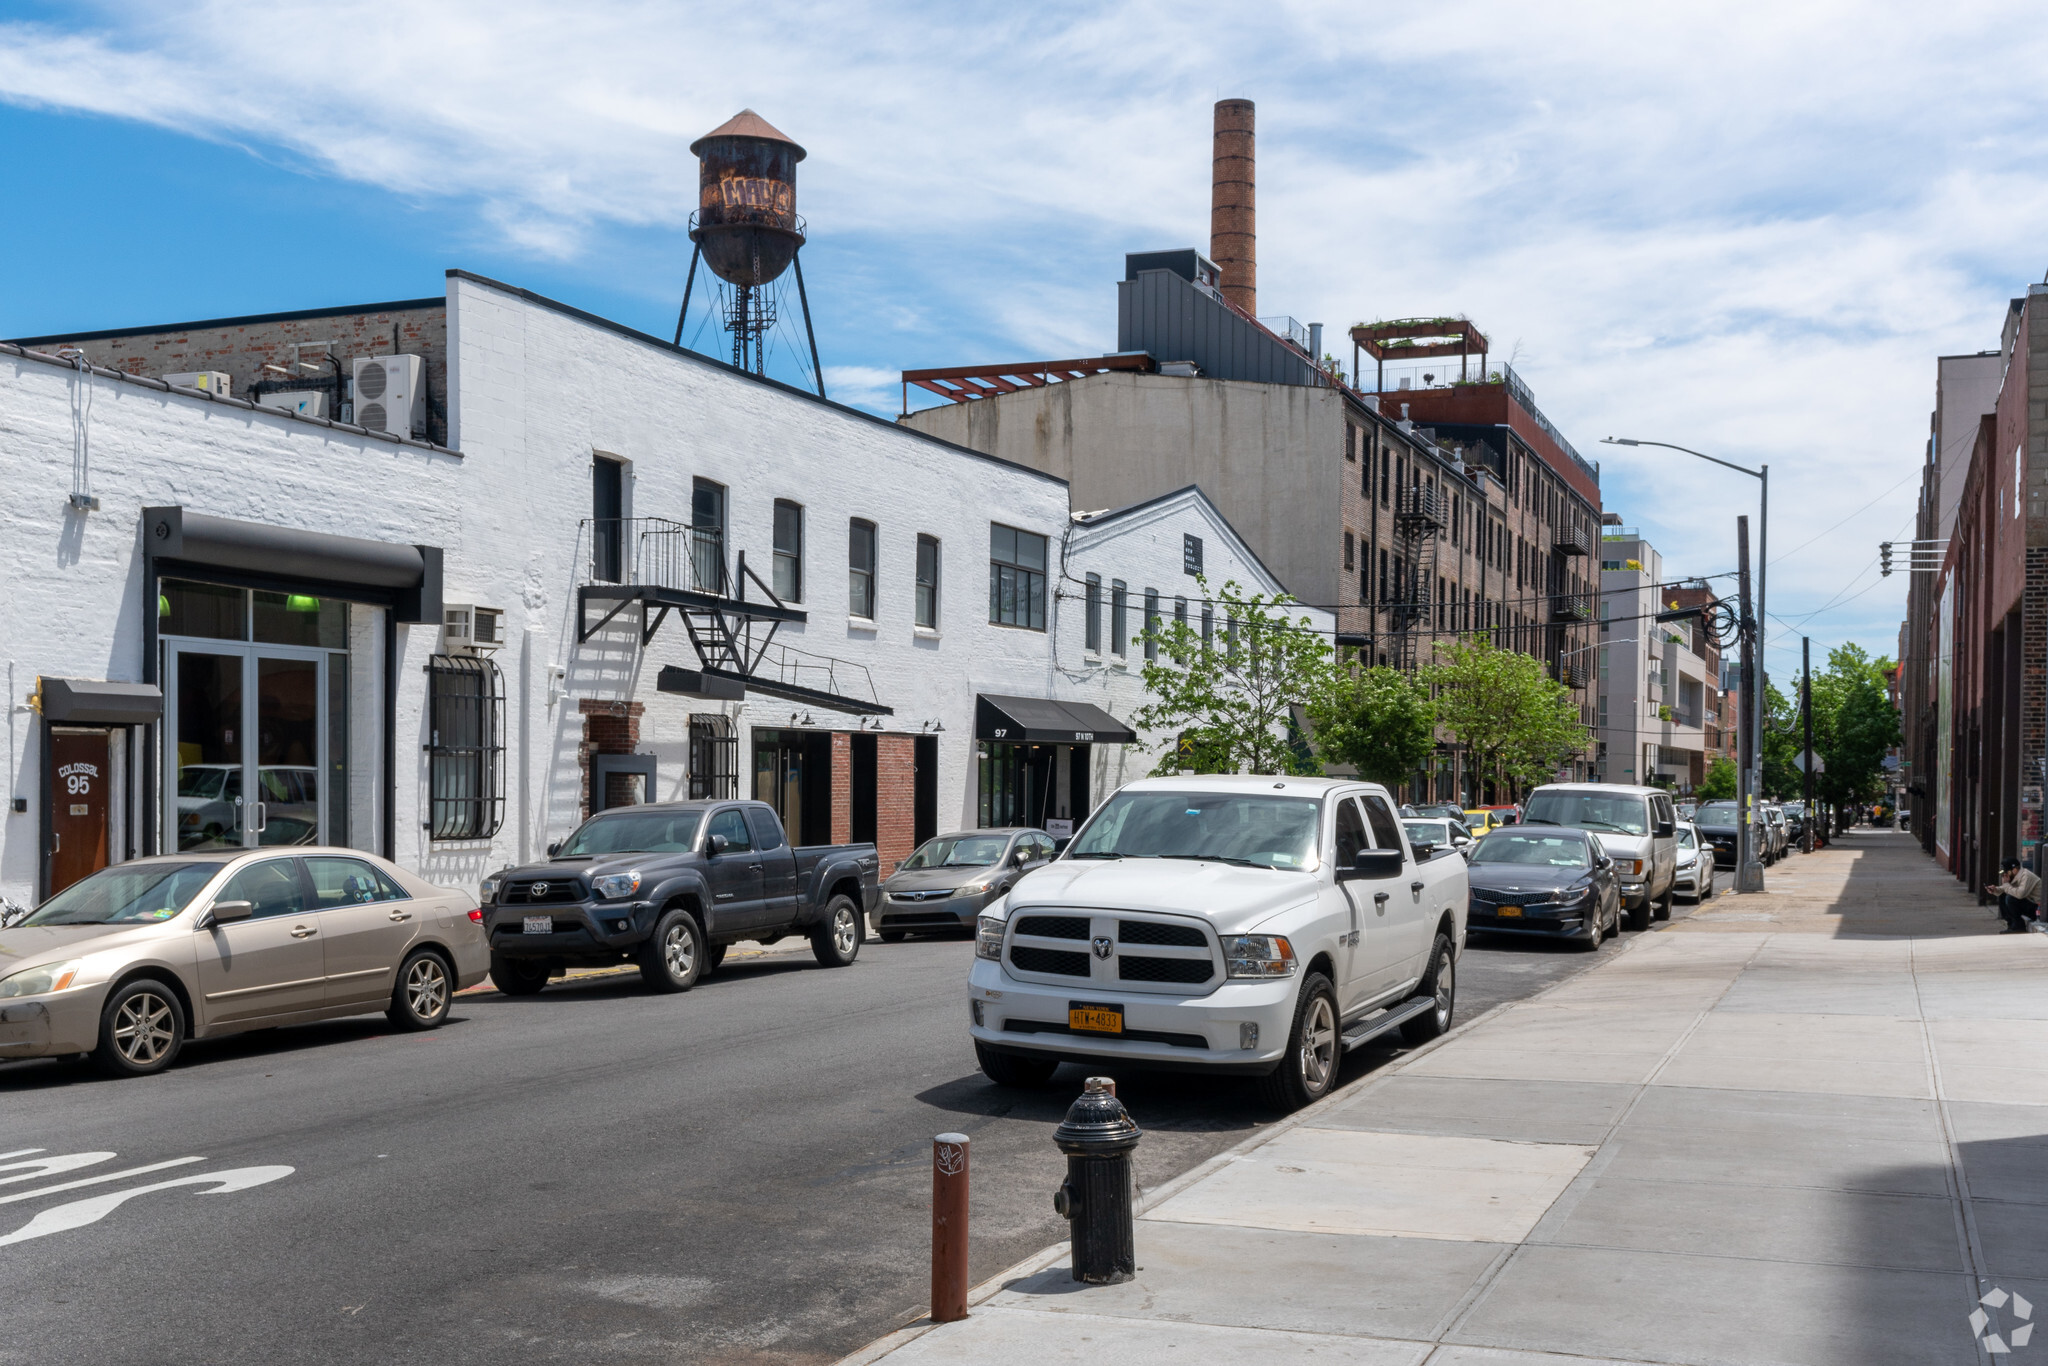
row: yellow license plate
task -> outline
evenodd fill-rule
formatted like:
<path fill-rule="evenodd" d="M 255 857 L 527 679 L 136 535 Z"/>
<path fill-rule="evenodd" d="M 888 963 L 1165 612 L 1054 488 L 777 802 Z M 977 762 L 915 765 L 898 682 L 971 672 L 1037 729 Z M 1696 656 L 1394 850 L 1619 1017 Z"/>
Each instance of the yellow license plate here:
<path fill-rule="evenodd" d="M 1110 1033 L 1121 1033 L 1123 1029 L 1123 1016 L 1119 1009 L 1092 1007 L 1072 1007 L 1069 1012 L 1069 1024 L 1071 1029 L 1079 1031 Z"/>
<path fill-rule="evenodd" d="M 1519 917 L 1523 915 L 1522 908 L 1515 906 L 1502 906 L 1495 909 L 1498 917 Z"/>

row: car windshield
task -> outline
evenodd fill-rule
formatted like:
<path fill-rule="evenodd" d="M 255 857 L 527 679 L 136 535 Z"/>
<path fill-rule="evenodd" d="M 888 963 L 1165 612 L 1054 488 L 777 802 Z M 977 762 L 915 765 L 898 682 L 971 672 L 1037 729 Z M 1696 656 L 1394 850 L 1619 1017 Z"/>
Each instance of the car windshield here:
<path fill-rule="evenodd" d="M 593 817 L 576 830 L 557 852 L 558 856 L 587 856 L 622 853 L 686 852 L 693 848 L 702 813 L 697 811 L 631 811 Z"/>
<path fill-rule="evenodd" d="M 1314 799 L 1265 796 L 1233 792 L 1126 792 L 1111 797 L 1064 855 L 1071 859 L 1130 857 L 1204 859 L 1282 869 L 1305 869 L 1317 866 L 1316 845 L 1321 803 Z"/>
<path fill-rule="evenodd" d="M 1447 845 L 1452 841 L 1448 822 L 1437 819 L 1408 819 L 1403 822 L 1410 843 L 1437 846 Z"/>
<path fill-rule="evenodd" d="M 1511 864 L 1544 866 L 1562 868 L 1586 868 L 1591 865 L 1587 843 L 1581 838 L 1570 834 L 1546 835 L 1526 830 L 1500 830 L 1487 835 L 1473 847 L 1471 863 L 1476 866 L 1482 864 Z"/>
<path fill-rule="evenodd" d="M 179 770 L 178 795 L 210 799 L 220 796 L 229 770 L 224 767 L 207 767 L 189 765 Z"/>
<path fill-rule="evenodd" d="M 1639 796 L 1588 791 L 1555 790 L 1537 792 L 1529 800 L 1523 823 L 1540 824 L 1613 831 L 1640 836 L 1648 831 L 1647 801 Z"/>
<path fill-rule="evenodd" d="M 1701 805 L 1696 813 L 1696 822 L 1704 824 L 1736 824 L 1737 804 L 1732 801 L 1716 801 Z"/>
<path fill-rule="evenodd" d="M 1681 826 L 1676 831 L 1677 848 L 1690 849 L 1696 847 L 1695 833 L 1692 828 Z"/>
<path fill-rule="evenodd" d="M 223 866 L 218 860 L 114 866 L 100 871 L 53 896 L 20 924 L 24 926 L 149 923 L 167 920 L 179 914 Z"/>
<path fill-rule="evenodd" d="M 929 840 L 899 866 L 903 869 L 928 869 L 944 867 L 981 867 L 993 865 L 1000 859 L 1009 841 L 1008 835 L 971 835 L 942 837 Z"/>

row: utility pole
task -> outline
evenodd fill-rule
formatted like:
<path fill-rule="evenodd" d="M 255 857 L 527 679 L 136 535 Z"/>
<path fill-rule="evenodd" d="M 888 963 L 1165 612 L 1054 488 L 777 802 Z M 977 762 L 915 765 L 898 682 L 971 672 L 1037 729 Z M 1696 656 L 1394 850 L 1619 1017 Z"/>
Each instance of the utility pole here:
<path fill-rule="evenodd" d="M 1761 729 L 1755 710 L 1748 711 L 1738 736 L 1738 747 L 1743 750 L 1738 767 L 1738 830 L 1735 891 L 1740 894 L 1764 891 L 1763 869 L 1757 855 L 1754 827 L 1760 772 Z M 1737 518 L 1739 606 L 1738 633 L 1741 646 L 1740 680 L 1741 706 L 1755 709 L 1759 695 L 1755 621 L 1752 616 L 1748 524 L 1746 515 Z"/>
<path fill-rule="evenodd" d="M 1803 794 L 1805 809 L 1802 840 L 1804 852 L 1811 853 L 1813 848 L 1813 828 L 1816 817 L 1814 756 L 1812 731 L 1810 638 L 1802 636 L 1802 715 L 1804 758 L 1804 786 Z"/>

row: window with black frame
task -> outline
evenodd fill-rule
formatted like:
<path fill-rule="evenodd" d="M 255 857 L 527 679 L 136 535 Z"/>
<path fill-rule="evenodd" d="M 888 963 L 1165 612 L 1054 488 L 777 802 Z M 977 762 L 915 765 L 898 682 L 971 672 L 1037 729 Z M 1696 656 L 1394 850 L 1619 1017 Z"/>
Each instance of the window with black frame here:
<path fill-rule="evenodd" d="M 992 522 L 990 542 L 989 622 L 1044 631 L 1045 627 L 1045 599 L 1048 537 Z"/>
<path fill-rule="evenodd" d="M 1084 650 L 1091 655 L 1099 655 L 1101 651 L 1102 617 L 1102 582 L 1099 574 L 1087 573 L 1085 580 L 1085 633 Z"/>
<path fill-rule="evenodd" d="M 489 659 L 474 656 L 434 655 L 427 665 L 428 682 L 429 832 L 434 839 L 476 839 L 494 836 L 502 826 L 504 801 L 503 693 L 498 669 Z"/>
<path fill-rule="evenodd" d="M 803 602 L 803 507 L 797 503 L 779 499 L 773 505 L 773 561 L 772 568 L 773 590 L 777 598 L 785 602 Z"/>
<path fill-rule="evenodd" d="M 932 630 L 938 629 L 940 577 L 940 543 L 936 537 L 920 534 L 917 540 L 915 579 L 915 626 Z"/>
<path fill-rule="evenodd" d="M 849 526 L 849 615 L 871 621 L 875 616 L 875 577 L 877 553 L 877 530 L 874 523 L 861 519 L 851 519 Z"/>

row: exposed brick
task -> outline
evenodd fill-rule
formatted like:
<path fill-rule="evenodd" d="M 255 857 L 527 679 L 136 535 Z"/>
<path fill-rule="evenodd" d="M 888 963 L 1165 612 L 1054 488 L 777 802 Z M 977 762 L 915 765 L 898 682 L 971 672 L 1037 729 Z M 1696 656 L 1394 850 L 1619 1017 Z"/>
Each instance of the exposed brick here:
<path fill-rule="evenodd" d="M 912 735 L 885 733 L 877 737 L 877 842 L 880 866 L 885 876 L 915 850 L 915 744 Z"/>
<path fill-rule="evenodd" d="M 838 844 L 851 843 L 851 735 L 846 732 L 833 732 L 831 738 L 831 842 Z"/>

